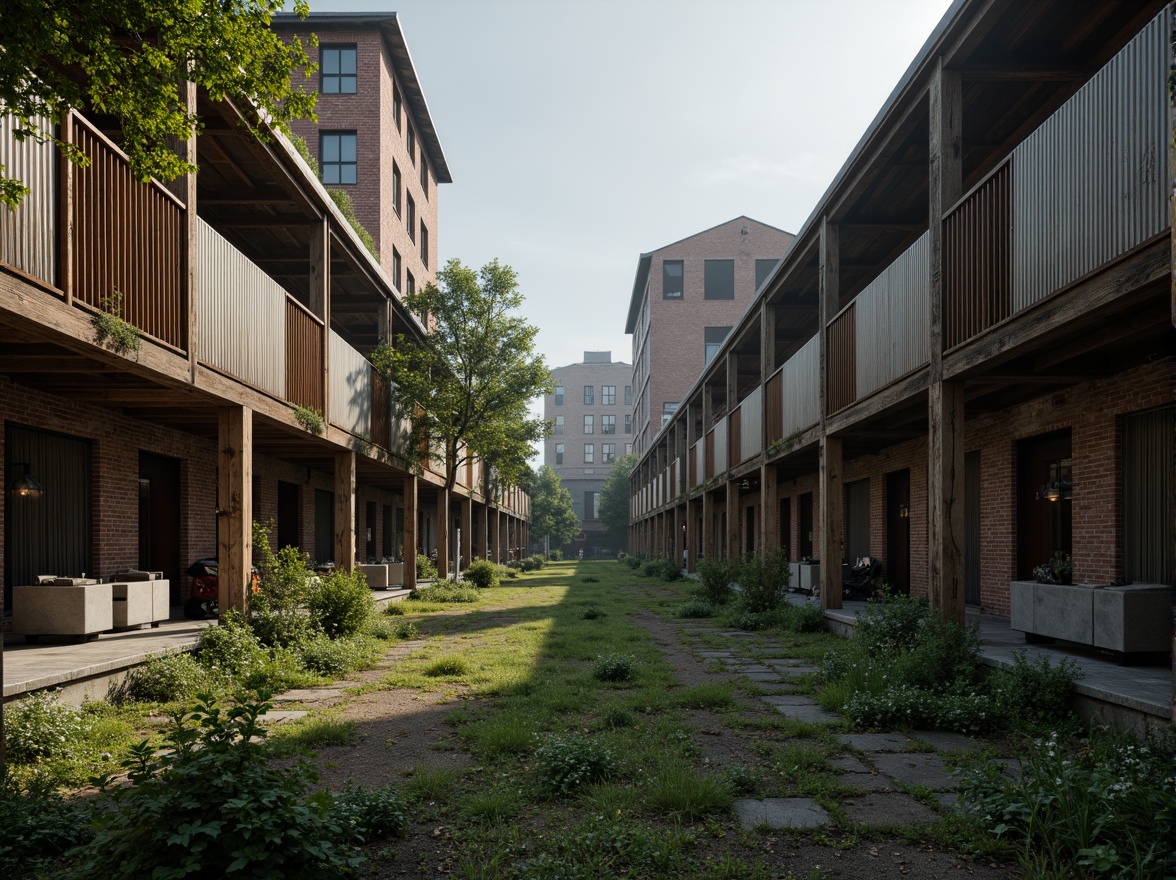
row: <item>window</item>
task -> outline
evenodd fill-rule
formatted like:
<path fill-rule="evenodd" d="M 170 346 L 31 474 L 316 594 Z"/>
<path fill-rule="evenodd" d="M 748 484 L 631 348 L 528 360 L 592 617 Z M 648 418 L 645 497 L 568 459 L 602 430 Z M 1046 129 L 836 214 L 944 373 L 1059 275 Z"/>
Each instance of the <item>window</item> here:
<path fill-rule="evenodd" d="M 628 455 L 633 453 L 633 443 L 625 443 L 625 454 Z"/>
<path fill-rule="evenodd" d="M 357 161 L 356 132 L 321 132 L 320 137 L 320 155 L 321 179 L 324 184 L 357 184 Z"/>
<path fill-rule="evenodd" d="M 596 493 L 589 491 L 584 493 L 584 520 L 595 520 L 597 517 L 597 511 L 598 505 L 596 502 Z"/>
<path fill-rule="evenodd" d="M 428 230 L 422 221 L 420 229 L 420 248 L 423 265 L 427 268 L 429 264 Z"/>
<path fill-rule="evenodd" d="M 726 337 L 730 331 L 731 327 L 704 327 L 704 366 L 709 364 L 714 358 Z"/>
<path fill-rule="evenodd" d="M 624 416 L 624 434 L 632 434 L 632 414 L 626 413 Z"/>
<path fill-rule="evenodd" d="M 594 444 L 586 443 L 584 446 L 583 458 L 584 464 L 594 464 Z"/>
<path fill-rule="evenodd" d="M 407 150 L 411 161 L 416 165 L 416 137 L 414 129 L 410 122 L 408 126 L 407 139 Z"/>
<path fill-rule="evenodd" d="M 616 444 L 610 443 L 602 444 L 602 463 L 608 464 L 616 461 Z"/>
<path fill-rule="evenodd" d="M 393 93 L 393 112 L 395 125 L 399 132 L 402 128 L 402 99 L 398 88 L 394 84 Z"/>
<path fill-rule="evenodd" d="M 409 194 L 407 197 L 407 207 L 406 226 L 411 240 L 416 241 L 416 209 L 415 202 Z"/>
<path fill-rule="evenodd" d="M 770 259 L 755 259 L 755 287 L 757 291 L 764 284 L 778 260 Z"/>
<path fill-rule="evenodd" d="M 401 290 L 402 257 L 397 249 L 393 248 L 393 257 L 392 266 L 393 282 L 397 290 Z"/>
<path fill-rule="evenodd" d="M 355 94 L 357 90 L 356 65 L 356 46 L 325 46 L 321 47 L 320 68 L 320 94 Z"/>
<path fill-rule="evenodd" d="M 704 299 L 711 300 L 730 300 L 735 298 L 734 287 L 734 259 L 724 259 L 720 260 L 704 260 Z"/>
<path fill-rule="evenodd" d="M 684 273 L 682 260 L 663 260 L 663 299 L 683 299 L 683 281 Z"/>
<path fill-rule="evenodd" d="M 583 393 L 583 401 L 584 405 L 594 405 L 594 386 L 590 385 L 585 385 Z"/>
<path fill-rule="evenodd" d="M 601 434 L 616 434 L 616 415 L 602 415 L 601 428 Z"/>
<path fill-rule="evenodd" d="M 594 415 L 583 415 L 583 434 L 594 434 Z"/>
<path fill-rule="evenodd" d="M 662 415 L 662 423 L 663 425 L 670 421 L 680 404 L 678 401 L 668 401 L 663 402 Z"/>
<path fill-rule="evenodd" d="M 555 399 L 554 401 L 555 405 L 564 405 L 564 398 L 565 390 L 563 384 L 556 384 L 554 394 Z"/>
<path fill-rule="evenodd" d="M 555 446 L 555 465 L 563 465 L 564 449 L 564 443 L 557 443 Z"/>
<path fill-rule="evenodd" d="M 393 206 L 398 217 L 402 215 L 402 181 L 400 169 L 394 162 L 392 176 L 393 198 Z"/>
<path fill-rule="evenodd" d="M 420 163 L 420 181 L 425 198 L 428 199 L 429 187 L 428 183 L 429 179 L 428 167 L 422 147 L 422 151 Z"/>
<path fill-rule="evenodd" d="M 409 294 L 415 293 L 416 289 L 415 280 L 411 272 L 406 272 L 406 293 Z"/>
<path fill-rule="evenodd" d="M 609 406 L 615 405 L 616 401 L 616 385 L 602 385 L 602 405 Z"/>
<path fill-rule="evenodd" d="M 554 432 L 555 435 L 564 435 L 564 415 L 559 415 L 555 417 Z"/>
<path fill-rule="evenodd" d="M 624 388 L 624 406 L 632 406 L 632 386 L 627 384 Z"/>

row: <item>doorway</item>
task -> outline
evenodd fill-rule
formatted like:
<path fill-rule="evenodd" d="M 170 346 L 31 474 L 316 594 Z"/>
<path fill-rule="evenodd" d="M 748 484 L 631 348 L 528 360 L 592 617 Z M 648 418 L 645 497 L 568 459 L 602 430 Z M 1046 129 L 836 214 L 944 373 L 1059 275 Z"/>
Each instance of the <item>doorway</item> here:
<path fill-rule="evenodd" d="M 376 547 L 377 521 L 377 503 L 369 500 L 365 505 L 365 560 L 374 563 L 378 555 Z"/>
<path fill-rule="evenodd" d="M 1018 444 L 1018 481 L 1017 485 L 1018 547 L 1017 570 L 1018 580 L 1033 580 L 1033 568 L 1049 561 L 1055 552 L 1070 554 L 1072 545 L 1071 431 L 1067 430 L 1022 440 Z"/>
<path fill-rule="evenodd" d="M 846 547 L 847 559 L 837 562 L 848 562 L 852 567 L 858 558 L 871 556 L 870 509 L 870 482 L 868 478 L 845 484 Z"/>
<path fill-rule="evenodd" d="M 792 547 L 791 498 L 782 498 L 779 503 L 779 544 L 788 560 L 793 560 Z"/>
<path fill-rule="evenodd" d="M 800 559 L 811 559 L 813 555 L 813 493 L 803 493 L 799 498 L 799 525 L 800 529 L 799 542 Z"/>
<path fill-rule="evenodd" d="M 163 577 L 169 581 L 169 597 L 171 606 L 182 604 L 181 586 L 180 531 L 180 460 L 140 451 L 139 460 L 139 500 L 138 569 L 163 572 Z"/>
<path fill-rule="evenodd" d="M 328 490 L 316 489 L 314 499 L 314 550 L 315 560 L 321 564 L 334 559 L 334 493 Z"/>
<path fill-rule="evenodd" d="M 910 592 L 910 469 L 887 473 L 886 485 L 887 557 L 885 561 L 886 581 L 898 592 L 908 596 Z"/>
<path fill-rule="evenodd" d="M 744 551 L 747 555 L 755 552 L 756 546 L 756 506 L 748 505 L 745 510 Z"/>
<path fill-rule="evenodd" d="M 296 484 L 278 481 L 277 540 L 279 549 L 286 547 L 301 547 L 301 520 L 300 511 L 299 488 Z"/>

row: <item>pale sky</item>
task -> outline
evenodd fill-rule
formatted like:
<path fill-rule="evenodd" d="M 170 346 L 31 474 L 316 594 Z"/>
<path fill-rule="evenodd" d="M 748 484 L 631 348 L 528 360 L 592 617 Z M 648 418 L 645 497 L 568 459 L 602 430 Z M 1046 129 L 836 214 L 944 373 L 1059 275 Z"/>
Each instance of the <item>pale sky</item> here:
<path fill-rule="evenodd" d="M 312 11 L 397 11 L 454 181 L 440 188 L 438 244 L 441 262 L 454 257 L 475 268 L 495 257 L 517 270 L 529 320 L 540 328 L 538 346 L 552 368 L 578 361 L 585 350 L 612 350 L 614 360 L 631 361 L 631 341 L 623 327 L 639 255 L 743 214 L 796 233 L 950 4 L 947 0 L 600 0 L 311 0 Z"/>

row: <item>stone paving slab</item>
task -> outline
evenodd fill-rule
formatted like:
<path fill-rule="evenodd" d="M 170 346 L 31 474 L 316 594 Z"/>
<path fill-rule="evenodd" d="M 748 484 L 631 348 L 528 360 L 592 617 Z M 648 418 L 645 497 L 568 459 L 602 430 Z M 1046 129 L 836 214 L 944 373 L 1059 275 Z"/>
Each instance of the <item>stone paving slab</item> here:
<path fill-rule="evenodd" d="M 850 755 L 831 757 L 829 760 L 830 765 L 847 773 L 864 774 L 872 773 L 872 769 L 856 756 Z"/>
<path fill-rule="evenodd" d="M 788 667 L 792 667 L 808 665 L 804 660 L 797 658 L 767 658 L 762 661 L 766 665 L 775 668 Z"/>
<path fill-rule="evenodd" d="M 895 784 L 884 776 L 872 773 L 864 773 L 850 772 L 841 774 L 837 778 L 841 785 L 861 791 L 878 791 L 891 790 L 895 789 Z"/>
<path fill-rule="evenodd" d="M 930 745 L 937 751 L 971 750 L 978 747 L 977 741 L 966 735 L 954 732 L 944 731 L 915 731 L 913 736 Z"/>
<path fill-rule="evenodd" d="M 908 750 L 910 743 L 905 735 L 894 733 L 879 733 L 877 734 L 850 734 L 838 736 L 839 741 L 856 750 L 870 752 L 896 752 Z"/>
<path fill-rule="evenodd" d="M 959 810 L 963 808 L 957 792 L 942 792 L 937 794 L 937 798 L 942 807 L 949 810 Z"/>
<path fill-rule="evenodd" d="M 763 825 L 776 829 L 789 828 L 800 829 L 821 827 L 829 822 L 829 814 L 812 798 L 768 798 L 761 800 L 737 800 L 734 804 L 735 812 L 745 830 L 750 830 Z"/>
<path fill-rule="evenodd" d="M 259 721 L 266 724 L 274 724 L 297 720 L 308 715 L 310 712 L 303 710 L 274 710 L 259 716 Z"/>
<path fill-rule="evenodd" d="M 750 632 L 740 631 L 730 631 L 726 632 L 716 633 L 719 635 L 730 638 L 752 638 L 755 634 Z"/>
<path fill-rule="evenodd" d="M 757 682 L 755 687 L 767 695 L 789 695 L 797 693 L 796 686 L 790 683 L 780 682 Z"/>
<path fill-rule="evenodd" d="M 950 774 L 939 755 L 920 753 L 908 753 L 904 754 L 878 754 L 873 757 L 873 762 L 879 771 L 895 780 L 910 786 L 920 786 L 943 791 L 957 789 L 957 780 Z"/>
<path fill-rule="evenodd" d="M 777 695 L 765 695 L 760 697 L 761 701 L 774 706 L 811 706 L 816 705 L 810 696 L 802 694 L 779 694 Z"/>
<path fill-rule="evenodd" d="M 776 682 L 781 678 L 780 673 L 773 671 L 767 671 L 763 672 L 754 671 L 752 672 L 740 673 L 752 681 L 763 682 Z"/>
<path fill-rule="evenodd" d="M 840 716 L 825 710 L 810 701 L 806 704 L 772 704 L 775 710 L 791 720 L 807 723 L 832 723 L 840 720 Z"/>
<path fill-rule="evenodd" d="M 274 702 L 309 702 L 340 698 L 344 692 L 345 688 L 325 687 L 323 688 L 306 688 L 294 689 L 274 697 Z"/>
<path fill-rule="evenodd" d="M 939 818 L 934 811 L 910 797 L 900 793 L 873 793 L 862 796 L 849 798 L 841 802 L 848 818 L 853 822 L 877 826 L 892 826 L 929 823 Z"/>
<path fill-rule="evenodd" d="M 794 666 L 790 667 L 779 668 L 776 672 L 779 677 L 788 678 L 796 678 L 812 674 L 817 672 L 819 668 L 812 666 Z"/>
<path fill-rule="evenodd" d="M 761 665 L 742 665 L 733 667 L 733 671 L 741 674 L 758 673 L 770 673 L 775 675 L 775 670 L 767 666 Z"/>

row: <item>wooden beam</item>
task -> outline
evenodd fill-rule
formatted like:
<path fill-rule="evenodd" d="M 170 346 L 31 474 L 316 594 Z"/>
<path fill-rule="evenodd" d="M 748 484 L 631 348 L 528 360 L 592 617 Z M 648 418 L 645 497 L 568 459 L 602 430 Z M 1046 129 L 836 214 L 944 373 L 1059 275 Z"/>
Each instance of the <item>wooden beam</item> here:
<path fill-rule="evenodd" d="M 218 436 L 218 501 L 217 505 L 218 599 L 221 616 L 231 610 L 247 615 L 251 579 L 253 506 L 252 502 L 253 464 L 252 433 L 252 410 L 241 406 L 226 406 L 219 409 Z"/>
<path fill-rule="evenodd" d="M 461 529 L 462 533 L 459 552 L 462 559 L 457 567 L 458 573 L 473 560 L 473 502 L 471 497 L 463 497 L 460 501 Z"/>
<path fill-rule="evenodd" d="M 444 487 L 440 487 L 437 492 L 437 560 L 438 578 L 443 580 L 448 578 L 449 574 L 450 540 L 450 491 Z"/>
<path fill-rule="evenodd" d="M 779 508 L 777 488 L 778 484 L 778 471 L 775 465 L 762 464 L 760 468 L 760 478 L 761 532 L 759 545 L 764 555 L 775 552 L 779 546 Z"/>
<path fill-rule="evenodd" d="M 1085 81 L 1088 72 L 1083 68 L 1067 67 L 1052 65 L 1037 65 L 1021 63 L 1013 60 L 1003 62 L 997 61 L 984 64 L 968 64 L 951 68 L 957 71 L 963 80 L 971 82 L 982 81 L 995 81 L 1016 82 L 1027 81 L 1076 82 Z"/>
<path fill-rule="evenodd" d="M 335 526 L 334 544 L 335 566 L 347 572 L 353 571 L 356 553 L 356 501 L 355 497 L 356 477 L 356 454 L 352 449 L 336 452 L 334 462 Z"/>
<path fill-rule="evenodd" d="M 404 531 L 402 538 L 401 554 L 404 566 L 404 589 L 415 590 L 417 585 L 418 509 L 418 483 L 416 475 L 408 474 L 403 477 L 404 516 Z"/>
<path fill-rule="evenodd" d="M 818 551 L 821 564 L 821 604 L 824 609 L 837 609 L 842 607 L 842 585 L 841 564 L 844 554 L 843 525 L 843 487 L 842 464 L 843 442 L 839 437 L 824 435 L 821 440 L 819 465 L 820 519 L 821 534 Z"/>
<path fill-rule="evenodd" d="M 932 607 L 937 609 L 942 619 L 963 626 L 965 608 L 964 527 L 964 398 L 962 382 L 933 382 L 929 390 L 928 486 L 929 597 Z"/>
<path fill-rule="evenodd" d="M 825 216 L 820 225 L 819 306 L 820 311 L 819 324 L 819 422 L 823 431 L 829 409 L 828 400 L 828 325 L 839 310 L 840 282 L 839 230 Z"/>
<path fill-rule="evenodd" d="M 741 558 L 740 535 L 740 516 L 739 503 L 740 499 L 739 486 L 734 482 L 729 480 L 725 482 L 726 490 L 726 503 L 725 507 L 727 530 L 725 537 L 726 556 L 730 559 L 737 559 Z"/>

